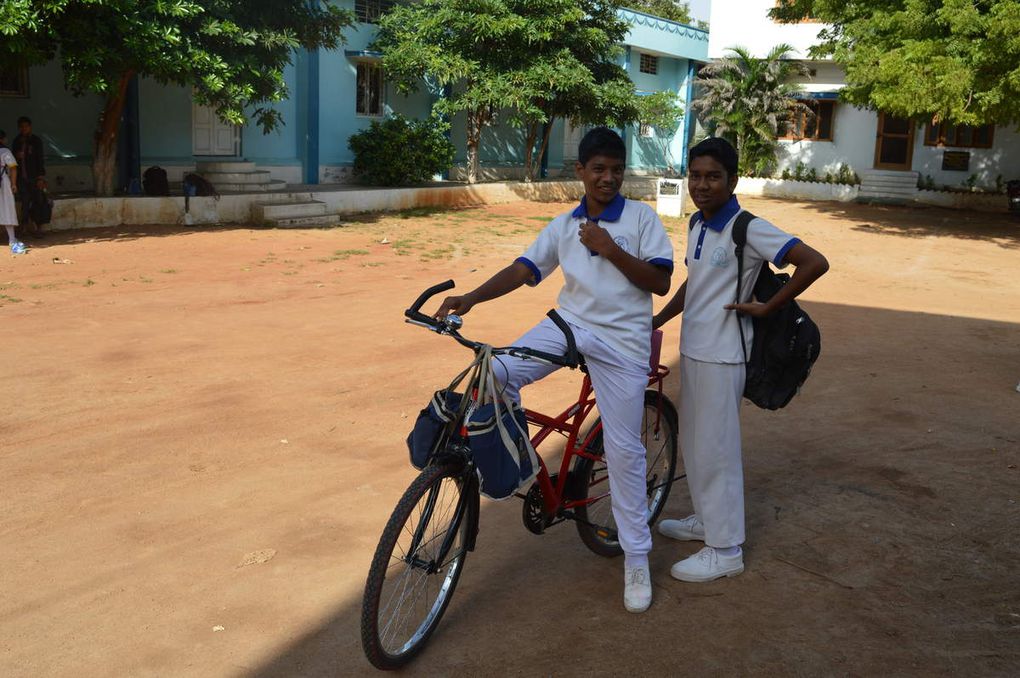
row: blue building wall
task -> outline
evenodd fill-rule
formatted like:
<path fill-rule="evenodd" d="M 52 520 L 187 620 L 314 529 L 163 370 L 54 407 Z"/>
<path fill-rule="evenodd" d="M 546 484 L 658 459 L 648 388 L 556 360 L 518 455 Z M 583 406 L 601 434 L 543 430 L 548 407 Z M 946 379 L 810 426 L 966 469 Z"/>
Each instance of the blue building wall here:
<path fill-rule="evenodd" d="M 290 181 L 346 181 L 353 158 L 347 144 L 349 137 L 379 118 L 356 114 L 356 77 L 358 61 L 378 59 L 369 52 L 374 33 L 372 24 L 358 24 L 346 32 L 347 43 L 339 51 L 298 52 L 284 73 L 291 97 L 274 105 L 283 117 L 283 126 L 267 135 L 253 122 L 242 127 L 240 155 Z M 13 135 L 17 116 L 28 115 L 34 119 L 36 131 L 47 139 L 50 162 L 81 167 L 65 171 L 70 189 L 87 181 L 93 133 L 103 102 L 97 95 L 74 96 L 64 88 L 60 66 L 56 62 L 30 69 L 30 96 L 23 98 L 0 98 L 0 126 Z M 626 41 L 630 54 L 626 69 L 640 92 L 671 90 L 684 100 L 690 62 L 707 60 L 707 32 L 626 9 L 620 12 L 633 25 Z M 143 166 L 158 163 L 171 168 L 171 179 L 194 165 L 192 130 L 193 105 L 189 88 L 162 85 L 147 78 L 139 82 L 140 149 Z M 483 131 L 480 155 L 482 166 L 509 174 L 518 173 L 523 163 L 525 131 L 502 122 Z M 405 97 L 386 84 L 384 114 L 396 112 L 411 117 L 426 117 L 440 94 L 425 87 Z M 657 171 L 663 167 L 661 148 L 655 140 L 640 137 L 637 125 L 624 131 L 630 154 L 628 161 L 633 170 Z M 553 175 L 564 166 L 565 121 L 556 120 L 550 139 L 547 164 Z M 465 115 L 453 118 L 451 137 L 457 149 L 456 163 L 466 163 Z M 659 56 L 659 71 L 655 76 L 639 72 L 640 52 Z M 670 144 L 675 165 L 679 166 L 686 129 L 682 127 Z M 354 0 L 339 0 L 337 4 L 353 9 Z"/>

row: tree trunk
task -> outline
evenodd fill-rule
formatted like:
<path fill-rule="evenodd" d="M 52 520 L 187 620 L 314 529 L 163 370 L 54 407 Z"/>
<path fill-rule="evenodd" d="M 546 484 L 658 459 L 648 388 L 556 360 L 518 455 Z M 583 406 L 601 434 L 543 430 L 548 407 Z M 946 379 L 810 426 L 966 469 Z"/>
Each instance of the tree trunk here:
<path fill-rule="evenodd" d="M 528 125 L 525 143 L 524 182 L 532 182 L 535 174 L 533 165 L 534 163 L 534 147 L 537 135 L 537 122 L 532 122 Z"/>
<path fill-rule="evenodd" d="M 97 196 L 104 197 L 114 196 L 116 187 L 117 151 L 118 134 L 126 99 L 126 91 L 134 72 L 129 71 L 122 74 L 116 88 L 108 93 L 106 103 L 98 122 L 94 138 L 92 171 L 95 191 Z"/>
<path fill-rule="evenodd" d="M 538 163 L 540 167 L 548 147 L 555 118 L 554 116 L 550 116 L 543 131 L 543 136 L 538 155 Z"/>
<path fill-rule="evenodd" d="M 467 184 L 473 184 L 477 183 L 478 171 L 479 164 L 478 151 L 482 124 L 481 119 L 481 111 L 468 111 L 467 124 Z"/>

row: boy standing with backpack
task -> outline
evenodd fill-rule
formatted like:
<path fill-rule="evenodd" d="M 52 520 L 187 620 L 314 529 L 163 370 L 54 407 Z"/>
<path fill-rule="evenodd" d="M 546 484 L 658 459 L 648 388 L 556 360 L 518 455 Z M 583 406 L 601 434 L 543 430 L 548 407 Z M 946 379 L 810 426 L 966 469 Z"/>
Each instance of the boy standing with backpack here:
<path fill-rule="evenodd" d="M 733 194 L 738 178 L 738 155 L 731 145 L 722 138 L 707 138 L 689 152 L 688 180 L 690 196 L 700 211 L 692 217 L 685 260 L 689 277 L 653 321 L 656 328 L 683 312 L 680 347 L 681 359 L 680 435 L 682 452 L 695 514 L 683 519 L 659 521 L 659 532 L 681 541 L 704 541 L 705 548 L 672 566 L 671 575 L 681 581 L 702 582 L 743 573 L 742 545 L 745 535 L 739 408 L 744 389 L 753 332 L 752 318 L 765 318 L 789 303 L 829 269 L 825 256 L 761 218 L 747 222 L 740 283 L 740 299 L 735 299 L 738 280 L 733 230 L 741 208 Z M 770 262 L 780 268 L 792 263 L 796 267 L 792 278 L 765 302 L 750 299 L 760 270 Z"/>
<path fill-rule="evenodd" d="M 606 456 L 613 513 L 625 559 L 624 605 L 629 612 L 642 612 L 651 605 L 652 591 L 647 555 L 652 546 L 647 514 L 646 451 L 641 440 L 643 395 L 648 383 L 651 336 L 652 294 L 667 295 L 673 264 L 672 246 L 661 221 L 648 205 L 626 199 L 619 193 L 624 177 L 626 150 L 622 137 L 603 126 L 589 131 L 580 142 L 575 172 L 584 185 L 585 195 L 576 208 L 553 219 L 524 254 L 473 291 L 445 299 L 434 317 L 445 318 L 448 313 L 465 314 L 476 304 L 500 297 L 526 284 L 535 286 L 561 267 L 566 282 L 558 298 L 558 312 L 571 327 L 579 351 L 585 356 L 604 426 Z M 510 398 L 519 402 L 519 389 L 552 373 L 558 366 L 503 356 L 493 370 Z M 566 338 L 551 320 L 545 319 L 513 344 L 558 355 L 566 351 Z"/>

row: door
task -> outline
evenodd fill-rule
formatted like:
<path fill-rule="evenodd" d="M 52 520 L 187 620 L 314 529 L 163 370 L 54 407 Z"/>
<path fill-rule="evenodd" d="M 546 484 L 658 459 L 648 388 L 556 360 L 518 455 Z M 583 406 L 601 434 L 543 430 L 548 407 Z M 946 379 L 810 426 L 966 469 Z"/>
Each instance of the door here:
<path fill-rule="evenodd" d="M 879 112 L 874 168 L 907 171 L 911 170 L 914 136 L 914 125 L 912 121 L 906 118 L 899 118 Z"/>
<path fill-rule="evenodd" d="M 240 156 L 240 130 L 238 126 L 225 123 L 219 119 L 213 108 L 193 103 L 193 156 Z"/>

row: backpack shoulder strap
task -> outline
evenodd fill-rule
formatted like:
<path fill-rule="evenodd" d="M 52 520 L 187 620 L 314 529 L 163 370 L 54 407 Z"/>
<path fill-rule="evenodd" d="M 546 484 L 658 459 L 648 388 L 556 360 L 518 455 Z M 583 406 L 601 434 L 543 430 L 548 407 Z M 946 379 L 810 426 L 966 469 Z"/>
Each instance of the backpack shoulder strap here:
<path fill-rule="evenodd" d="M 736 217 L 732 231 L 732 239 L 736 247 L 742 249 L 746 243 L 748 226 L 751 221 L 757 217 L 744 209 Z"/>
<path fill-rule="evenodd" d="M 694 224 L 698 219 L 700 214 L 700 210 L 691 215 L 689 220 L 688 229 L 689 231 L 693 230 Z"/>
<path fill-rule="evenodd" d="M 743 269 L 743 253 L 747 238 L 748 225 L 756 216 L 743 209 L 735 219 L 731 234 L 735 247 L 734 251 L 737 264 L 737 282 L 735 303 L 741 303 L 741 284 Z M 746 345 L 743 329 L 743 323 L 738 315 L 737 320 L 741 343 L 745 364 L 747 361 Z"/>

